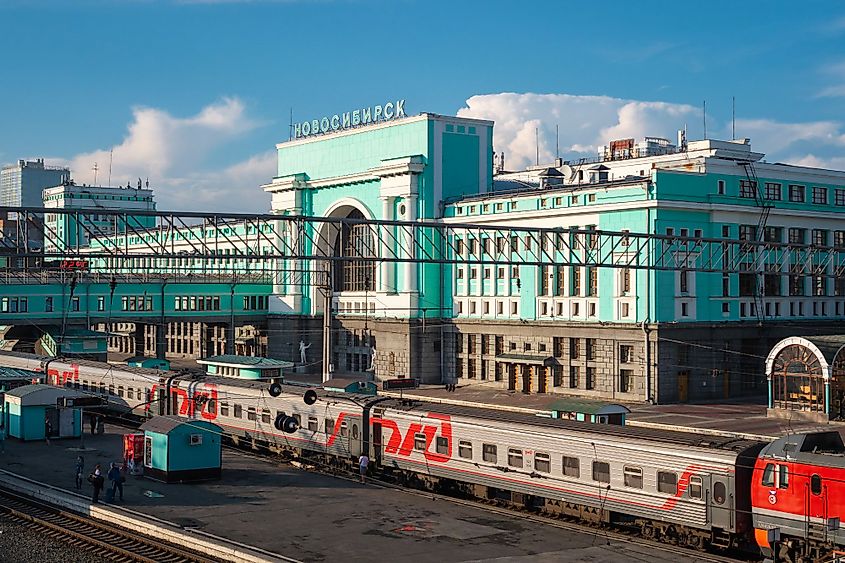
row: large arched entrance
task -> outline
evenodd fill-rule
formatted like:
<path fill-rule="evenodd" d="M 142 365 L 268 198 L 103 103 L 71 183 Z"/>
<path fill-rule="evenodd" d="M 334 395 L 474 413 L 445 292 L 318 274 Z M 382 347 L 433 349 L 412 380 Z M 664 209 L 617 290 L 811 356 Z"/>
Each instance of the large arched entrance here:
<path fill-rule="evenodd" d="M 365 258 L 376 257 L 375 239 L 371 226 L 367 224 L 345 223 L 336 231 L 332 254 L 345 259 L 334 262 L 333 283 L 333 290 L 337 292 L 371 292 L 375 290 L 376 262 Z M 366 219 L 359 209 L 352 208 L 345 218 L 355 220 L 361 220 Z"/>
<path fill-rule="evenodd" d="M 771 409 L 785 413 L 803 412 L 823 418 L 836 418 L 845 416 L 845 334 L 813 337 L 790 337 L 777 343 L 767 357 L 766 365 L 770 396 L 769 405 Z"/>

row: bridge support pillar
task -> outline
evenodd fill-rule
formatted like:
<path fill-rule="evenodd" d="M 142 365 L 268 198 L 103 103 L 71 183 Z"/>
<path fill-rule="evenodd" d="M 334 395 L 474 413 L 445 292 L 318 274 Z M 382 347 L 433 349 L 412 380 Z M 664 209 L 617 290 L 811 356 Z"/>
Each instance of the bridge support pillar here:
<path fill-rule="evenodd" d="M 167 327 L 165 323 L 159 323 L 155 325 L 155 354 L 157 359 L 165 359 L 167 350 L 167 346 L 166 331 Z"/>

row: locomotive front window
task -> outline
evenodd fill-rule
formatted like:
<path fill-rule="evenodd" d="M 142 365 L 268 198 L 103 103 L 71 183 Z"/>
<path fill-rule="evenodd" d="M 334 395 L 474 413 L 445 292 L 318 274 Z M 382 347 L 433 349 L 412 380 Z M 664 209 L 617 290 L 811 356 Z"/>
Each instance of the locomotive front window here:
<path fill-rule="evenodd" d="M 664 472 L 660 471 L 657 475 L 658 487 L 659 492 L 671 494 L 677 494 L 677 475 L 672 472 Z"/>
<path fill-rule="evenodd" d="M 787 489 L 789 485 L 789 478 L 788 467 L 785 465 L 778 465 L 778 488 L 783 489 Z"/>
<path fill-rule="evenodd" d="M 771 464 L 767 464 L 763 472 L 761 483 L 764 486 L 769 487 L 773 487 L 774 483 L 775 465 L 770 463 Z"/>
<path fill-rule="evenodd" d="M 811 490 L 812 494 L 816 495 L 820 495 L 822 491 L 822 481 L 820 475 L 814 473 L 811 477 Z"/>
<path fill-rule="evenodd" d="M 688 490 L 690 498 L 701 499 L 702 497 L 702 478 L 699 476 L 691 476 L 689 481 L 689 485 Z"/>

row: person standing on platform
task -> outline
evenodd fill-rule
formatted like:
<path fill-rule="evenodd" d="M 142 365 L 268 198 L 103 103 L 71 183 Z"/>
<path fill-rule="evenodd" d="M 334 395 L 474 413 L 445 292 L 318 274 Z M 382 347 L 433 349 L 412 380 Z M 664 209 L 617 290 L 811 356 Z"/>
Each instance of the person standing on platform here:
<path fill-rule="evenodd" d="M 49 447 L 50 443 L 50 437 L 52 433 L 52 424 L 49 418 L 50 417 L 46 418 L 45 419 L 45 437 L 46 443 Z"/>
<path fill-rule="evenodd" d="M 359 458 L 359 465 L 361 481 L 364 484 L 366 476 L 369 462 L 368 456 L 364 452 Z"/>
<path fill-rule="evenodd" d="M 90 427 L 90 431 L 92 436 L 95 435 L 96 429 L 96 415 L 91 414 L 89 418 Z"/>
<path fill-rule="evenodd" d="M 108 474 L 108 478 L 111 482 L 112 486 L 110 495 L 113 500 L 117 500 L 116 496 L 119 491 L 119 500 L 123 502 L 123 476 L 120 469 L 116 463 L 112 463 Z"/>
<path fill-rule="evenodd" d="M 0 454 L 5 454 L 5 443 L 6 433 L 5 435 L 6 430 L 5 427 L 0 427 Z"/>
<path fill-rule="evenodd" d="M 87 478 L 93 487 L 92 502 L 95 504 L 99 502 L 99 496 L 104 484 L 104 478 L 101 473 L 100 464 L 96 464 L 93 473 Z"/>
<path fill-rule="evenodd" d="M 83 477 L 84 465 L 84 457 L 81 455 L 79 455 L 76 460 L 75 475 L 75 481 L 76 489 L 78 490 L 82 488 Z"/>

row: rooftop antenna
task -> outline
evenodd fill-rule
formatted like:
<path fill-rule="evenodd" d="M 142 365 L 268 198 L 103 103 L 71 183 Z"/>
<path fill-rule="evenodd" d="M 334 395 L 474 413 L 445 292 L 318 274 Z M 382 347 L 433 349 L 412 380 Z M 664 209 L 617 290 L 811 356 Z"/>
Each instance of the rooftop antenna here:
<path fill-rule="evenodd" d="M 535 127 L 535 135 L 536 157 L 536 165 L 539 166 L 539 136 L 538 129 L 539 128 Z"/>
<path fill-rule="evenodd" d="M 94 173 L 94 181 L 93 183 L 96 187 L 97 183 L 97 175 L 99 168 L 97 163 L 95 162 L 92 169 Z"/>
<path fill-rule="evenodd" d="M 293 136 L 293 124 L 292 109 L 292 105 L 290 108 L 289 129 L 289 141 L 292 140 Z"/>
<path fill-rule="evenodd" d="M 108 177 L 108 184 L 107 184 L 110 188 L 111 184 L 112 166 L 113 158 L 113 146 L 110 150 L 109 170 Z"/>
<path fill-rule="evenodd" d="M 706 113 L 706 100 L 704 100 L 703 103 L 703 122 L 704 134 L 703 136 L 706 141 L 707 138 L 707 134 Z"/>
<path fill-rule="evenodd" d="M 736 119 L 735 118 L 735 96 L 732 96 L 732 140 L 737 138 L 736 136 L 735 123 Z"/>

